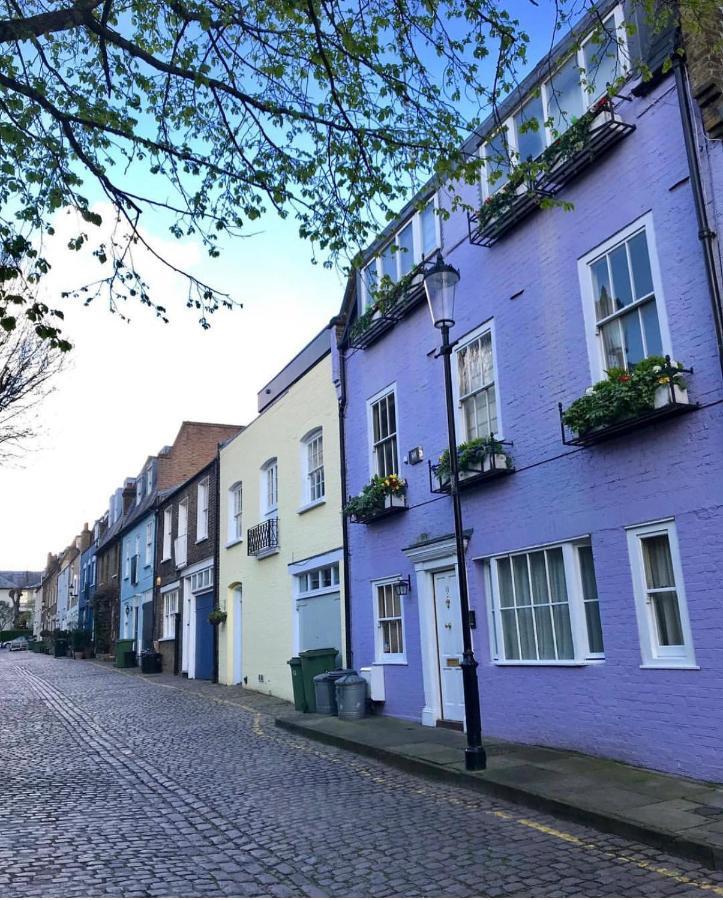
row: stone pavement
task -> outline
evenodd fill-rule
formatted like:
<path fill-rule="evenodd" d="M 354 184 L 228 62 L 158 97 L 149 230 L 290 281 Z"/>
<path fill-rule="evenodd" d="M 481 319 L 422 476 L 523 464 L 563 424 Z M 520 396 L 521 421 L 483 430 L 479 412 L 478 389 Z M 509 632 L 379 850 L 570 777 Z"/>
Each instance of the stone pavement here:
<path fill-rule="evenodd" d="M 586 824 L 703 862 L 713 868 L 723 868 L 723 785 L 671 776 L 609 760 L 587 756 L 579 753 L 486 739 L 487 769 L 483 772 L 465 772 L 464 761 L 465 735 L 455 731 L 428 728 L 415 723 L 376 715 L 357 721 L 343 721 L 339 718 L 290 712 L 277 717 L 276 724 L 283 729 L 376 758 L 410 772 L 518 802 Z"/>
<path fill-rule="evenodd" d="M 482 794 L 429 780 L 275 728 L 273 720 L 289 707 L 249 691 L 156 676 L 136 676 L 91 662 L 0 651 L 0 896 L 347 896 L 549 896 L 622 897 L 723 896 L 723 875 L 649 847 Z"/>

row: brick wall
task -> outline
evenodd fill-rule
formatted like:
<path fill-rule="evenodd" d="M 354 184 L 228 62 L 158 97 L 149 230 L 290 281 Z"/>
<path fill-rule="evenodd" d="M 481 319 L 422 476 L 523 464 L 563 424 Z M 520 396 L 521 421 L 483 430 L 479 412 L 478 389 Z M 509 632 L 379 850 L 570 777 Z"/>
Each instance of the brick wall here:
<path fill-rule="evenodd" d="M 215 457 L 219 443 L 224 441 L 238 433 L 240 426 L 208 423 L 184 422 L 181 427 L 169 453 L 158 457 L 158 469 L 157 484 L 158 490 L 164 490 L 184 482 Z"/>

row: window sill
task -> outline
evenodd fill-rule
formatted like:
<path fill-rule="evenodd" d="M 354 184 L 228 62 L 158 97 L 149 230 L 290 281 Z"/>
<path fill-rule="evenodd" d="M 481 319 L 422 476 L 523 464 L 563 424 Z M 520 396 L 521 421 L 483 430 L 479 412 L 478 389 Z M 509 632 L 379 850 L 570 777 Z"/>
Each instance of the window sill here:
<path fill-rule="evenodd" d="M 200 538 L 195 541 L 195 545 L 198 545 L 202 543 L 207 540 L 208 540 L 208 535 L 204 536 L 205 537 Z"/>
<path fill-rule="evenodd" d="M 700 670 L 700 666 L 686 662 L 680 662 L 680 663 L 672 661 L 660 662 L 640 664 L 639 669 L 653 669 L 676 670 L 692 670 L 696 671 Z"/>
<path fill-rule="evenodd" d="M 555 667 L 572 668 L 598 664 L 605 660 L 492 660 L 494 666 L 507 667 Z"/>
<path fill-rule="evenodd" d="M 172 556 L 165 556 L 167 557 L 163 557 L 160 561 L 161 564 L 168 562 L 172 562 Z"/>
<path fill-rule="evenodd" d="M 317 500 L 308 503 L 298 508 L 297 513 L 301 515 L 326 503 L 326 498 L 324 497 Z"/>
<path fill-rule="evenodd" d="M 406 658 L 404 659 L 395 660 L 387 659 L 376 659 L 371 665 L 390 666 L 407 666 L 408 664 Z"/>
<path fill-rule="evenodd" d="M 226 543 L 225 545 L 225 549 L 228 549 L 243 543 L 243 537 L 240 537 Z"/>

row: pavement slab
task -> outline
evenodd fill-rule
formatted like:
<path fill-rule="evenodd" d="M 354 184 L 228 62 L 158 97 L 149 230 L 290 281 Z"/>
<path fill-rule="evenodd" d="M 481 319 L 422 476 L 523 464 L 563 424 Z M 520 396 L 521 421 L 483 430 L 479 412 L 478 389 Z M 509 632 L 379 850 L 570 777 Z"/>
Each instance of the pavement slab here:
<path fill-rule="evenodd" d="M 22 804 L 4 804 L 0 813 L 0 897 L 63 896 L 183 897 L 424 896 L 674 896 L 723 897 L 723 876 L 698 863 L 523 806 L 419 775 L 273 726 L 275 719 L 292 714 L 289 705 L 241 687 L 231 688 L 163 676 L 144 676 L 85 661 L 0 652 L 0 757 L 3 761 L 3 792 L 23 798 Z M 425 739 L 407 722 L 393 727 L 393 742 L 372 748 L 376 754 L 394 746 L 431 757 L 425 764 L 439 771 L 464 747 L 462 734 Z M 566 780 L 579 774 L 547 770 L 546 776 Z M 716 820 L 682 808 L 673 810 L 716 824 Z"/>

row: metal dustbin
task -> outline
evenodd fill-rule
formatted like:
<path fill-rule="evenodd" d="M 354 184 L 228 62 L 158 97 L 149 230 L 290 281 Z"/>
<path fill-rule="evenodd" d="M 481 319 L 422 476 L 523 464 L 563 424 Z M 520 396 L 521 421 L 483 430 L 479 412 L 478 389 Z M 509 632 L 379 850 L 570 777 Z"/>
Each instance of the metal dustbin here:
<path fill-rule="evenodd" d="M 56 639 L 54 642 L 54 650 L 53 648 L 54 657 L 59 658 L 66 657 L 67 655 L 68 641 L 64 639 Z"/>
<path fill-rule="evenodd" d="M 337 709 L 335 685 L 337 680 L 349 674 L 356 674 L 354 670 L 350 669 L 338 669 L 315 676 L 313 680 L 315 696 L 316 712 L 323 715 L 337 715 Z"/>
<path fill-rule="evenodd" d="M 306 706 L 305 712 L 316 712 L 316 707 L 313 677 L 334 669 L 338 653 L 335 648 L 320 648 L 322 649 L 307 650 L 300 653 L 301 669 Z"/>
<path fill-rule="evenodd" d="M 303 680 L 301 659 L 298 657 L 294 657 L 287 661 L 291 671 L 293 693 L 295 710 L 301 712 L 306 712 L 307 708 Z"/>
<path fill-rule="evenodd" d="M 162 671 L 162 655 L 159 653 L 152 650 L 146 650 L 141 652 L 141 671 L 145 674 L 160 674 Z"/>
<path fill-rule="evenodd" d="M 132 651 L 135 643 L 134 639 L 118 639 L 115 644 L 115 663 L 116 667 L 122 668 L 126 667 L 126 654 L 128 651 Z"/>
<path fill-rule="evenodd" d="M 336 681 L 335 686 L 339 719 L 359 719 L 364 717 L 366 713 L 367 683 L 366 679 L 356 674 L 344 675 Z"/>

